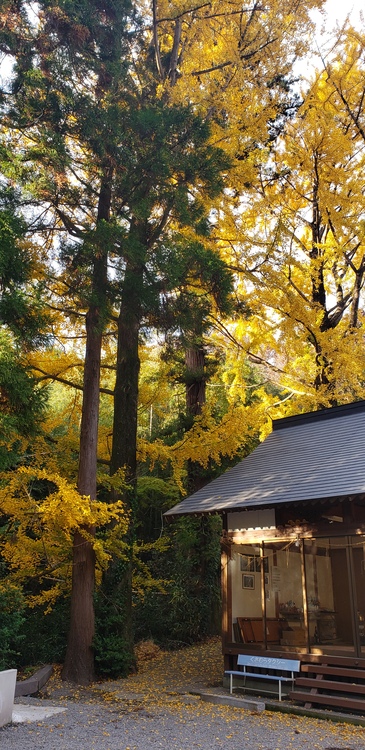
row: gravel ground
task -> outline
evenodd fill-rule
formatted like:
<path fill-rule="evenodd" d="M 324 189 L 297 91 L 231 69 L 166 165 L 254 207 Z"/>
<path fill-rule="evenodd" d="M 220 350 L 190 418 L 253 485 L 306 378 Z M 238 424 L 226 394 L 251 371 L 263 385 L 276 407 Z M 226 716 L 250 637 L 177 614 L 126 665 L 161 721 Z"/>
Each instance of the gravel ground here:
<path fill-rule="evenodd" d="M 8 726 L 0 730 L 0 748 L 6 750 L 153 750 L 163 747 L 167 750 L 212 750 L 216 748 L 231 748 L 235 750 L 359 750 L 365 749 L 365 728 L 268 712 L 258 715 L 245 710 L 205 704 L 196 698 L 185 698 L 189 702 L 185 705 L 183 697 L 146 706 L 144 703 L 124 706 L 117 703 L 107 706 L 95 703 L 68 702 L 66 712 L 49 718 L 41 722 Z"/>
<path fill-rule="evenodd" d="M 42 698 L 17 699 L 17 703 L 25 703 L 35 706 L 63 706 L 66 711 L 37 722 L 10 725 L 0 729 L 0 750 L 158 750 L 213 750 L 221 748 L 228 750 L 365 750 L 365 728 L 304 717 L 265 711 L 261 713 L 203 702 L 199 697 L 189 693 L 199 690 L 217 690 L 222 684 L 222 659 L 220 641 L 216 640 L 178 652 L 158 654 L 154 660 L 141 664 L 139 672 L 127 679 L 94 684 L 88 688 L 79 689 L 61 682 L 57 669 L 45 688 Z"/>

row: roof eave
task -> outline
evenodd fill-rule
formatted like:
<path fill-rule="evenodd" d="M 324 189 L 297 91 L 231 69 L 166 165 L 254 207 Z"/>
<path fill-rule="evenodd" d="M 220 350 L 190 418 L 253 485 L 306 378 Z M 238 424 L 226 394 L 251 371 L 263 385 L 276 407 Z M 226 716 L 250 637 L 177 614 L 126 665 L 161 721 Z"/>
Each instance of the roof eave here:
<path fill-rule="evenodd" d="M 345 500 L 355 500 L 356 498 L 365 500 L 365 493 L 361 493 L 331 496 L 322 496 L 299 500 L 296 498 L 283 500 L 278 502 L 275 498 L 260 501 L 258 500 L 246 501 L 241 504 L 229 504 L 219 507 L 211 505 L 209 509 L 194 508 L 190 510 L 182 509 L 177 511 L 178 505 L 163 514 L 167 521 L 174 520 L 179 517 L 184 516 L 192 516 L 198 517 L 208 515 L 222 515 L 229 513 L 248 511 L 258 508 L 262 510 L 274 507 L 279 508 L 305 506 L 317 503 L 326 504 L 332 504 L 342 502 Z"/>

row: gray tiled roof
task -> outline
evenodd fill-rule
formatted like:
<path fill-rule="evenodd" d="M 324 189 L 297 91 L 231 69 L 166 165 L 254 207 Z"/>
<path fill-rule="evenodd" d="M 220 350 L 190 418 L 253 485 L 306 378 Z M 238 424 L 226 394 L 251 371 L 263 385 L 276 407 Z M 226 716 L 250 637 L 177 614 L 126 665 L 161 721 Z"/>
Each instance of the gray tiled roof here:
<path fill-rule="evenodd" d="M 167 512 L 165 516 L 228 511 L 307 500 L 330 498 L 365 493 L 365 400 L 351 404 L 274 421 L 272 433 L 245 459 L 197 492 L 185 499 Z"/>

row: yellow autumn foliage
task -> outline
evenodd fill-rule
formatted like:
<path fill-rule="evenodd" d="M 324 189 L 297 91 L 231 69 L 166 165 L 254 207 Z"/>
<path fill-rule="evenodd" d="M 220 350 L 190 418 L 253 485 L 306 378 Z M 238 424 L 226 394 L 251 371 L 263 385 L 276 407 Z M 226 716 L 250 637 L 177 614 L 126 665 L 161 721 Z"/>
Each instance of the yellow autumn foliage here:
<path fill-rule="evenodd" d="M 275 396 L 268 394 L 265 388 L 258 386 L 255 390 L 253 402 L 246 404 L 244 400 L 245 389 L 237 398 L 237 382 L 232 388 L 232 392 L 227 394 L 228 406 L 226 413 L 218 421 L 214 412 L 214 403 L 209 402 L 203 407 L 201 415 L 196 418 L 192 427 L 186 432 L 184 437 L 171 446 L 167 445 L 161 440 L 148 441 L 140 439 L 138 445 L 138 460 L 147 461 L 153 467 L 155 463 L 171 467 L 173 477 L 183 495 L 185 493 L 184 483 L 187 461 L 194 461 L 206 468 L 211 461 L 219 465 L 224 458 L 233 458 L 243 447 L 259 437 L 262 441 L 272 429 L 272 418 L 278 418 L 286 414 L 287 408 L 285 404 L 280 404 Z"/>
<path fill-rule="evenodd" d="M 15 471 L 3 473 L 0 477 L 0 512 L 6 522 L 0 545 L 1 555 L 7 566 L 9 581 L 24 584 L 31 581 L 37 583 L 36 592 L 28 597 L 28 605 L 42 604 L 49 608 L 59 595 L 69 590 L 71 584 L 72 562 L 72 536 L 76 530 L 93 545 L 99 572 L 107 567 L 111 554 L 124 554 L 121 539 L 128 529 L 128 516 L 121 501 L 110 503 L 95 501 L 78 493 L 75 486 L 57 473 L 48 470 L 22 466 Z"/>
<path fill-rule="evenodd" d="M 225 332 L 221 326 L 220 336 L 228 351 L 229 369 L 240 351 L 290 398 L 296 411 L 352 401 L 365 396 L 364 376 L 365 362 L 362 292 L 365 267 L 364 183 L 365 143 L 363 96 L 365 77 L 362 63 L 365 39 L 351 30 L 342 36 L 334 63 L 316 75 L 308 90 L 303 92 L 303 103 L 296 117 L 288 121 L 266 164 L 260 164 L 260 181 L 225 206 L 224 220 L 218 230 L 224 255 L 236 271 L 236 293 L 248 314 L 227 323 Z"/>

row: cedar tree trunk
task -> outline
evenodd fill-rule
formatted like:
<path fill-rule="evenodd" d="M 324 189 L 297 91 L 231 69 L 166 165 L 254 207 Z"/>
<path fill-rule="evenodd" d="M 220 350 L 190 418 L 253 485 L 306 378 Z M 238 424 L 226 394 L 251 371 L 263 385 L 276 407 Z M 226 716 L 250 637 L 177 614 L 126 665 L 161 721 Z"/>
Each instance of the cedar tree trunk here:
<path fill-rule="evenodd" d="M 186 385 L 186 406 L 187 414 L 195 417 L 201 413 L 203 404 L 205 403 L 206 397 L 205 359 L 205 354 L 203 346 L 189 347 L 185 353 Z"/>
<path fill-rule="evenodd" d="M 139 356 L 139 334 L 141 322 L 141 293 L 143 282 L 143 267 L 131 262 L 127 262 L 123 287 L 123 292 L 118 325 L 117 368 L 114 396 L 113 440 L 111 462 L 111 475 L 121 468 L 125 469 L 127 482 L 133 486 L 136 479 L 137 423 L 138 409 L 138 396 L 140 361 Z"/>
<path fill-rule="evenodd" d="M 91 500 L 96 500 L 97 468 L 97 454 L 100 376 L 103 318 L 103 311 L 105 303 L 107 276 L 107 251 L 103 248 L 96 247 L 93 270 L 91 303 L 86 316 L 86 347 L 84 369 L 84 378 L 80 441 L 78 481 L 77 486 L 80 494 L 89 496 Z M 94 662 L 93 643 L 95 623 L 94 611 L 95 557 L 92 543 L 84 538 L 80 530 L 74 534 L 73 545 L 73 558 L 70 623 L 66 655 L 61 678 L 84 685 L 90 683 L 94 678 Z M 111 172 L 108 179 L 102 186 L 100 191 L 97 222 L 109 220 L 111 193 Z M 94 529 L 89 527 L 85 529 L 88 535 L 94 535 Z"/>
<path fill-rule="evenodd" d="M 188 348 L 185 353 L 185 383 L 186 409 L 187 415 L 193 418 L 201 414 L 202 408 L 206 399 L 205 351 L 202 345 L 196 345 Z M 188 492 L 191 493 L 198 491 L 204 484 L 204 480 L 201 476 L 202 470 L 201 465 L 197 462 L 189 460 L 187 468 L 188 476 Z"/>
<path fill-rule="evenodd" d="M 127 559 L 123 561 L 113 560 L 104 576 L 103 588 L 104 596 L 108 598 L 112 592 L 110 607 L 114 607 L 117 601 L 119 615 L 110 623 L 109 634 L 119 643 L 124 655 L 124 673 L 135 669 L 132 600 L 133 545 L 134 533 L 133 513 L 135 500 L 138 402 L 139 372 L 140 368 L 139 349 L 139 336 L 141 321 L 141 301 L 143 281 L 143 267 L 128 260 L 126 267 L 118 328 L 117 367 L 114 400 L 113 437 L 111 461 L 111 476 L 121 469 L 125 469 L 125 478 L 129 486 L 121 495 L 130 513 L 128 533 L 125 539 L 127 546 Z"/>
<path fill-rule="evenodd" d="M 204 624 L 200 625 L 205 635 L 217 634 L 220 630 L 221 612 L 219 592 L 220 588 L 220 565 L 214 566 L 212 559 L 212 545 L 219 543 L 214 521 L 207 516 L 203 515 L 196 519 L 198 544 L 194 552 L 194 557 L 196 561 L 193 578 L 196 582 L 192 595 L 207 605 L 207 612 Z M 185 355 L 186 377 L 186 410 L 188 415 L 195 417 L 199 415 L 206 400 L 206 368 L 205 353 L 203 345 L 195 345 L 186 350 Z M 202 488 L 208 480 L 199 463 L 189 459 L 187 468 L 188 480 L 188 492 L 193 493 Z"/>

